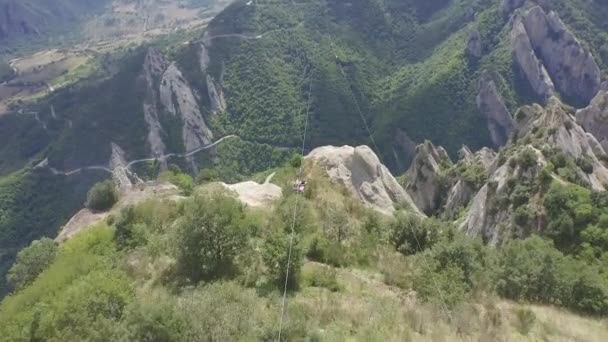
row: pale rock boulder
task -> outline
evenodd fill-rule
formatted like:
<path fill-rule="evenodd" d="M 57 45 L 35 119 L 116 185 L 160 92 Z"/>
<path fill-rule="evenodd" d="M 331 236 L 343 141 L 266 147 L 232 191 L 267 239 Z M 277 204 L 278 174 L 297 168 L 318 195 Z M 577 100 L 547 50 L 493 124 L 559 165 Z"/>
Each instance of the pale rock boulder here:
<path fill-rule="evenodd" d="M 406 174 L 408 184 L 406 190 L 413 200 L 417 207 L 427 215 L 433 214 L 439 208 L 441 200 L 441 180 L 443 168 L 449 167 L 452 163 L 446 151 L 441 147 L 434 146 L 429 140 L 416 147 L 416 156 L 410 168 Z"/>
<path fill-rule="evenodd" d="M 366 205 L 385 214 L 392 214 L 397 208 L 405 207 L 417 214 L 421 214 L 411 198 L 385 166 L 381 162 L 376 154 L 367 146 L 352 147 L 348 146 L 337 147 L 333 146 L 315 148 L 306 158 L 312 165 L 325 170 L 331 181 L 344 187 L 354 196 L 359 199 Z"/>

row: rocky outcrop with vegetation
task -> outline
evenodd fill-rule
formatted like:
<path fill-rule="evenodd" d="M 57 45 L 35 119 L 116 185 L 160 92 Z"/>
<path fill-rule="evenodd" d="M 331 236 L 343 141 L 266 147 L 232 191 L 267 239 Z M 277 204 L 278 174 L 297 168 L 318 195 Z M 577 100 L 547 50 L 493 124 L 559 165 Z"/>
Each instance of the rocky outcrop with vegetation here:
<path fill-rule="evenodd" d="M 332 181 L 344 187 L 357 198 L 361 199 L 367 205 L 384 213 L 392 213 L 398 208 L 406 208 L 418 213 L 417 207 L 408 194 L 399 184 L 388 169 L 381 162 L 375 153 L 367 146 L 352 147 L 348 146 L 337 147 L 325 146 L 313 150 L 306 158 L 318 167 L 325 170 Z"/>

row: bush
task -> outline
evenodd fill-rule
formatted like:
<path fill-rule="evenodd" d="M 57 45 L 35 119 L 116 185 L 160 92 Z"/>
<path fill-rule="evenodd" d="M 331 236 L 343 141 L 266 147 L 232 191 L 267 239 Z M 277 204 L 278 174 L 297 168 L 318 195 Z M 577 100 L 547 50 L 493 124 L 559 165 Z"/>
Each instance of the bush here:
<path fill-rule="evenodd" d="M 332 292 L 336 292 L 341 291 L 342 287 L 337 281 L 337 277 L 336 270 L 330 267 L 324 266 L 319 266 L 307 271 L 303 276 L 305 282 L 308 286 L 317 287 L 322 287 L 327 289 Z"/>
<path fill-rule="evenodd" d="M 440 222 L 433 219 L 423 219 L 416 216 L 399 212 L 396 216 L 395 220 L 390 224 L 390 228 L 391 234 L 390 239 L 391 243 L 395 246 L 398 251 L 405 255 L 412 255 L 430 248 L 439 240 L 440 232 Z"/>
<path fill-rule="evenodd" d="M 268 271 L 270 279 L 281 292 L 286 285 L 287 290 L 293 291 L 299 289 L 300 277 L 300 273 L 303 261 L 303 252 L 300 243 L 298 233 L 294 234 L 292 243 L 291 254 L 291 259 L 289 253 L 289 246 L 291 237 L 280 230 L 271 234 L 266 240 L 263 249 L 263 259 Z M 289 262 L 289 269 L 287 266 Z"/>
<path fill-rule="evenodd" d="M 118 194 L 114 186 L 114 184 L 111 180 L 108 180 L 95 184 L 89 191 L 87 195 L 87 200 L 85 204 L 86 207 L 92 210 L 101 211 L 105 211 L 111 209 L 118 200 Z"/>
<path fill-rule="evenodd" d="M 532 310 L 523 308 L 517 308 L 515 314 L 517 319 L 516 324 L 517 329 L 522 335 L 527 336 L 532 329 L 536 320 L 536 316 Z"/>
<path fill-rule="evenodd" d="M 297 153 L 296 153 L 290 158 L 289 162 L 290 166 L 294 168 L 300 168 L 302 164 L 303 160 L 303 156 Z"/>
<path fill-rule="evenodd" d="M 169 182 L 175 185 L 181 189 L 185 196 L 191 195 L 194 188 L 194 180 L 190 175 L 183 173 L 175 171 L 166 171 L 159 176 L 159 180 Z"/>
<path fill-rule="evenodd" d="M 57 247 L 53 240 L 46 238 L 33 241 L 30 246 L 25 248 L 18 253 L 16 261 L 9 271 L 7 276 L 7 280 L 10 287 L 17 291 L 24 288 L 36 279 L 54 260 L 57 252 Z"/>
<path fill-rule="evenodd" d="M 235 259 L 245 246 L 248 238 L 248 234 L 243 223 L 245 216 L 242 205 L 235 199 L 221 192 L 215 192 L 211 194 L 198 195 L 184 203 L 183 216 L 179 221 L 175 230 L 173 252 L 176 258 L 179 275 L 194 282 L 202 280 L 211 280 L 232 275 L 235 271 Z"/>

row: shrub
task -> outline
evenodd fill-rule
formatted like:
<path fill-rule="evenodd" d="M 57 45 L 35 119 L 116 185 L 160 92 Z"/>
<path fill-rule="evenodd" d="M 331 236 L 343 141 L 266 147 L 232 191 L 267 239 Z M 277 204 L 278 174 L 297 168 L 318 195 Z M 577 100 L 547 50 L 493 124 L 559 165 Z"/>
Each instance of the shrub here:
<path fill-rule="evenodd" d="M 9 271 L 7 276 L 7 280 L 10 287 L 17 291 L 24 288 L 36 279 L 54 260 L 57 252 L 57 247 L 53 240 L 46 238 L 33 241 L 30 245 L 19 252 L 15 262 Z"/>
<path fill-rule="evenodd" d="M 300 168 L 302 164 L 303 158 L 301 154 L 296 153 L 294 154 L 293 154 L 289 161 L 290 166 L 294 168 Z"/>
<path fill-rule="evenodd" d="M 390 225 L 390 229 L 391 233 L 390 240 L 398 251 L 405 255 L 411 255 L 425 250 L 431 247 L 439 240 L 440 232 L 440 222 L 433 219 L 423 219 L 416 216 L 399 212 L 394 220 Z"/>
<path fill-rule="evenodd" d="M 235 272 L 235 258 L 245 246 L 248 238 L 247 231 L 242 223 L 245 217 L 242 205 L 235 199 L 220 192 L 215 192 L 211 194 L 198 195 L 184 203 L 184 213 L 175 230 L 173 251 L 177 262 L 178 272 L 181 276 L 194 282 L 202 280 L 211 280 L 231 275 Z"/>
<path fill-rule="evenodd" d="M 594 168 L 592 162 L 589 157 L 585 155 L 580 157 L 576 160 L 576 164 L 581 170 L 587 174 L 589 174 L 593 173 Z"/>
<path fill-rule="evenodd" d="M 169 182 L 175 185 L 181 189 L 183 193 L 187 196 L 191 194 L 194 188 L 194 180 L 190 175 L 179 172 L 173 171 L 166 171 L 159 176 L 159 180 Z"/>
<path fill-rule="evenodd" d="M 517 319 L 516 324 L 517 329 L 522 335 L 527 336 L 534 326 L 536 320 L 536 316 L 532 310 L 525 308 L 517 308 L 515 314 Z"/>
<path fill-rule="evenodd" d="M 342 286 L 338 283 L 336 270 L 330 267 L 322 266 L 318 266 L 320 267 L 315 267 L 308 271 L 303 275 L 304 280 L 308 286 L 317 287 L 322 287 L 327 289 L 333 292 L 337 292 L 342 290 Z"/>
<path fill-rule="evenodd" d="M 111 180 L 107 180 L 96 184 L 90 189 L 87 195 L 87 200 L 85 206 L 91 210 L 104 211 L 111 209 L 114 204 L 118 201 L 118 194 Z"/>
<path fill-rule="evenodd" d="M 300 273 L 303 260 L 303 254 L 298 235 L 294 234 L 292 243 L 291 254 L 291 258 L 289 252 L 290 236 L 280 231 L 276 231 L 267 238 L 262 251 L 264 263 L 267 267 L 270 279 L 278 289 L 283 290 L 284 286 L 291 291 L 299 289 Z"/>

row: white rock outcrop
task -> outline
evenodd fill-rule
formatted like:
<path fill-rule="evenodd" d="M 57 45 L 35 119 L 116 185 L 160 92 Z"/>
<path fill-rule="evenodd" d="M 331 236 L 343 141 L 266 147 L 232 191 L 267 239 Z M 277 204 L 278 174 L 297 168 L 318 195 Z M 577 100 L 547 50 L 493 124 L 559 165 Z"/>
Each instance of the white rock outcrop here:
<path fill-rule="evenodd" d="M 452 163 L 446 151 L 441 147 L 434 146 L 429 140 L 416 147 L 416 156 L 410 168 L 406 173 L 407 185 L 406 190 L 418 208 L 427 215 L 433 214 L 440 207 L 440 200 L 442 167 L 451 166 Z"/>
<path fill-rule="evenodd" d="M 337 147 L 333 146 L 315 148 L 305 159 L 315 165 L 326 171 L 331 181 L 343 186 L 357 198 L 370 207 L 386 214 L 392 214 L 398 207 L 405 207 L 416 213 L 421 214 L 410 197 L 390 172 L 381 162 L 375 153 L 367 146 L 352 147 L 348 146 Z"/>

